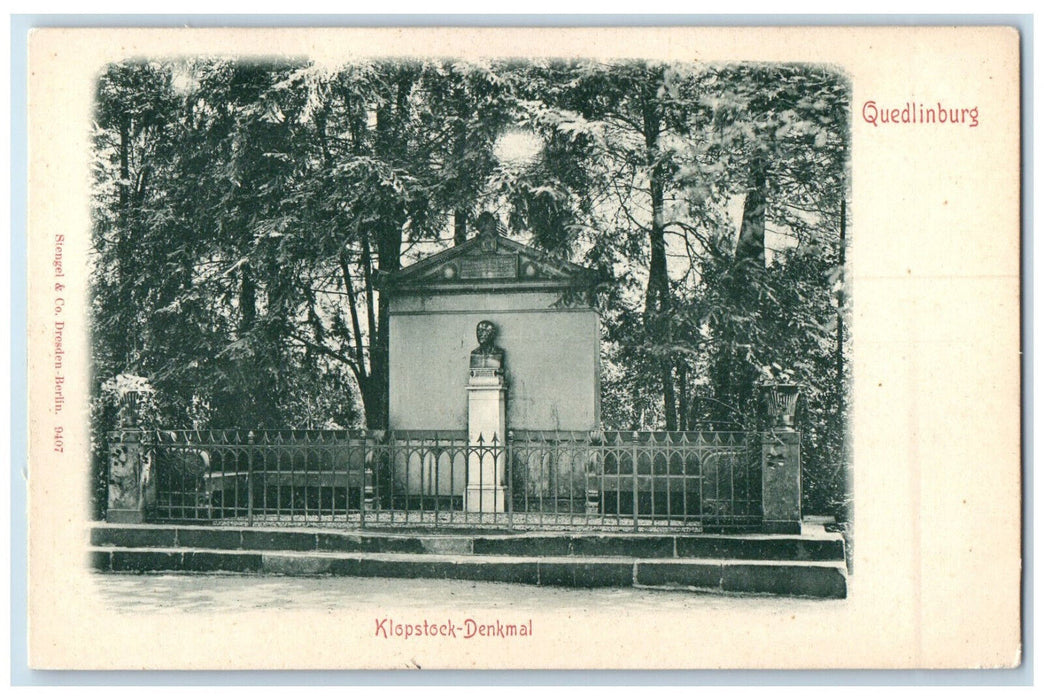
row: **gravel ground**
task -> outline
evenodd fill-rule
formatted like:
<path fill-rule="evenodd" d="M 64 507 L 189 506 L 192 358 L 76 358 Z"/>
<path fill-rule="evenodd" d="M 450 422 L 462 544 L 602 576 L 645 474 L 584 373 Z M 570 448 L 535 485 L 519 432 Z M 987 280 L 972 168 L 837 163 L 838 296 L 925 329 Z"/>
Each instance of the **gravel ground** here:
<path fill-rule="evenodd" d="M 702 610 L 790 611 L 820 610 L 844 605 L 844 601 L 831 601 L 760 596 L 741 596 L 630 588 L 579 589 L 470 581 L 336 577 L 289 577 L 224 574 L 152 574 L 148 575 L 94 573 L 93 577 L 101 596 L 115 606 L 147 612 L 230 612 L 277 608 L 285 610 L 357 608 L 361 600 L 369 604 L 423 609 L 435 601 L 452 601 L 455 607 L 474 605 L 486 607 L 536 607 L 546 610 L 562 610 L 604 606 L 608 609 L 654 610 L 660 612 Z"/>

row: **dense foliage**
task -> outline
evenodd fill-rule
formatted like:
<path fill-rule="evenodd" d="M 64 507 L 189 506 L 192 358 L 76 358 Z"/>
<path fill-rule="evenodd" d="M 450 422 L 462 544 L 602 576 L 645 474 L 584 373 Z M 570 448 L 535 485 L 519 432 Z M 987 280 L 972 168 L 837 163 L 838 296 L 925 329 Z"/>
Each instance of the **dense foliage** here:
<path fill-rule="evenodd" d="M 494 211 L 515 237 L 603 272 L 598 302 L 603 321 L 603 418 L 608 428 L 756 429 L 758 383 L 782 379 L 801 383 L 806 509 L 844 516 L 847 343 L 843 268 L 849 86 L 837 72 L 819 66 L 550 62 L 373 61 L 332 68 L 308 64 L 199 60 L 113 64 L 98 81 L 95 131 L 92 321 L 95 471 L 98 496 L 104 495 L 104 435 L 113 426 L 116 377 L 136 377 L 150 386 L 149 422 L 169 426 L 382 427 L 387 419 L 388 307 L 374 284 L 379 276 L 467 237 L 481 212 Z"/>

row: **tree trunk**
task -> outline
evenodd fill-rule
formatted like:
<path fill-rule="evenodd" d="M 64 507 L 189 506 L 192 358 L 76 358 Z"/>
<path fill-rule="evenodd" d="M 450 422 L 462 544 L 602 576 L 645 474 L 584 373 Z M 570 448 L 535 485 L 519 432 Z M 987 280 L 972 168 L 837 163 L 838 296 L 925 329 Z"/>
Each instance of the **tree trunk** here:
<path fill-rule="evenodd" d="M 457 177 L 459 185 L 464 185 L 466 178 L 461 170 L 466 168 L 467 142 L 467 134 L 463 119 L 459 119 L 454 139 L 454 150 L 456 159 Z M 467 238 L 467 212 L 463 206 L 459 206 L 453 211 L 454 223 L 454 245 L 459 245 L 465 242 Z M 458 195 L 463 193 L 459 190 Z M 466 110 L 465 106 L 462 111 Z"/>
<path fill-rule="evenodd" d="M 241 268 L 241 274 L 239 298 L 240 315 L 241 319 L 240 328 L 240 336 L 244 335 L 251 329 L 256 319 L 256 284 L 253 278 L 250 263 L 244 263 Z"/>
<path fill-rule="evenodd" d="M 463 243 L 467 240 L 467 230 L 466 225 L 467 217 L 467 213 L 461 209 L 454 210 L 454 245 L 459 245 Z"/>
<path fill-rule="evenodd" d="M 390 307 L 387 295 L 378 292 L 376 327 L 371 334 L 369 378 L 363 390 L 363 400 L 366 411 L 366 423 L 369 428 L 378 429 L 387 429 L 388 413 L 389 339 Z M 402 224 L 392 221 L 385 224 L 378 240 L 378 269 L 384 272 L 393 272 L 400 269 L 400 260 L 402 241 Z"/>
<path fill-rule="evenodd" d="M 665 246 L 663 215 L 664 193 L 664 173 L 658 158 L 658 140 L 661 123 L 661 117 L 655 103 L 655 95 L 647 95 L 643 116 L 643 124 L 646 147 L 647 166 L 649 170 L 649 191 L 652 210 L 652 220 L 649 232 L 650 255 L 649 274 L 645 305 L 645 322 L 648 339 L 652 345 L 669 345 L 671 340 L 669 314 L 671 305 Z M 665 353 L 660 360 L 660 373 L 663 392 L 666 430 L 677 430 L 676 400 L 674 386 L 672 358 Z"/>
<path fill-rule="evenodd" d="M 353 350 L 356 366 L 355 370 L 357 379 L 361 382 L 368 376 L 363 349 L 363 336 L 357 306 L 357 301 L 351 274 L 351 268 L 348 254 L 346 250 L 342 250 L 339 259 L 345 291 L 347 297 L 346 302 L 349 308 L 352 335 L 354 336 Z"/>
<path fill-rule="evenodd" d="M 388 425 L 388 390 L 390 305 L 386 294 L 378 293 L 375 327 L 371 326 L 370 345 L 370 372 L 366 386 L 362 387 L 367 426 L 374 429 L 386 429 Z M 415 77 L 409 66 L 398 72 L 394 108 L 389 104 L 377 111 L 377 139 L 387 160 L 394 162 L 406 157 L 405 128 L 409 107 L 408 96 Z M 400 269 L 403 230 L 408 214 L 399 202 L 393 200 L 388 203 L 384 216 L 376 228 L 377 263 L 379 271 L 389 273 Z M 368 298 L 373 299 L 372 281 L 367 278 Z"/>
<path fill-rule="evenodd" d="M 679 363 L 678 369 L 679 395 L 678 400 L 679 406 L 678 425 L 678 429 L 684 431 L 690 429 L 689 421 L 690 417 L 688 386 L 688 366 L 684 360 Z"/>
<path fill-rule="evenodd" d="M 757 153 L 752 158 L 748 175 L 748 184 L 739 239 L 736 246 L 733 272 L 727 278 L 726 287 L 732 304 L 741 313 L 753 309 L 757 302 L 760 276 L 765 270 L 766 259 L 765 236 L 767 185 L 767 165 L 763 154 Z M 745 336 L 746 328 L 732 327 L 723 337 L 723 347 L 727 349 L 727 355 L 716 373 L 716 393 L 721 400 L 731 405 L 743 415 L 756 415 L 755 388 L 758 378 L 757 371 L 744 355 L 742 348 L 750 342 Z"/>
<path fill-rule="evenodd" d="M 123 211 L 127 205 L 128 201 L 129 183 L 130 178 L 129 171 L 129 126 L 124 119 L 120 125 L 120 144 L 119 148 L 120 170 L 120 181 L 118 185 L 118 191 L 120 210 Z"/>
<path fill-rule="evenodd" d="M 750 262 L 764 268 L 766 260 L 765 241 L 765 221 L 767 178 L 765 162 L 762 155 L 756 155 L 752 161 L 748 182 L 748 189 L 744 205 L 741 229 L 736 251 L 737 261 L 743 263 Z"/>
<path fill-rule="evenodd" d="M 379 377 L 372 375 L 359 382 L 366 422 L 366 428 L 374 430 L 382 430 L 387 429 L 387 400 L 386 396 L 387 384 L 386 380 L 382 382 Z"/>
<path fill-rule="evenodd" d="M 130 230 L 131 225 L 129 188 L 130 176 L 129 164 L 130 158 L 130 126 L 128 118 L 120 121 L 120 141 L 119 145 L 120 179 L 118 185 L 118 232 L 116 240 L 116 268 L 115 272 L 120 308 L 124 310 L 119 323 L 120 327 L 114 335 L 113 357 L 122 363 L 121 371 L 131 370 L 133 360 L 131 349 L 131 320 L 133 316 L 133 297 L 130 287 L 130 275 L 124 274 L 124 268 L 132 259 L 130 247 L 133 237 Z"/>

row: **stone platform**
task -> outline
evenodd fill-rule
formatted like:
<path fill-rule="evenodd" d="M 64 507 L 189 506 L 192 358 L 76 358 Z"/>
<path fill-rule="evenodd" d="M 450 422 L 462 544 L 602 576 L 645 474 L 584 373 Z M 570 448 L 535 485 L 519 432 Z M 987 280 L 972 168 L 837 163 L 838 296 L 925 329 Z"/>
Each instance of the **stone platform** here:
<path fill-rule="evenodd" d="M 383 532 L 335 529 L 98 524 L 91 529 L 90 564 L 94 570 L 116 572 L 230 572 L 290 575 L 326 575 L 475 580 L 576 587 L 651 587 L 711 592 L 840 598 L 847 594 L 844 542 L 841 536 L 815 528 L 800 535 L 634 534 L 624 533 L 521 533 L 451 532 L 435 534 L 395 531 Z"/>

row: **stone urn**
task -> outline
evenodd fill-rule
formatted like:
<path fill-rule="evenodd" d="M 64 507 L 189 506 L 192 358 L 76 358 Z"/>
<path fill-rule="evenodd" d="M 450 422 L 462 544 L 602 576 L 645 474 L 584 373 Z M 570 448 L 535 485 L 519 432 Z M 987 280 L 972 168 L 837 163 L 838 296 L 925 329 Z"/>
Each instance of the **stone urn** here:
<path fill-rule="evenodd" d="M 796 407 L 800 389 L 800 385 L 793 383 L 775 383 L 762 385 L 761 389 L 770 428 L 794 430 Z"/>
<path fill-rule="evenodd" d="M 139 427 L 138 422 L 139 392 L 135 390 L 128 390 L 119 398 L 119 420 L 121 427 L 135 429 Z"/>

